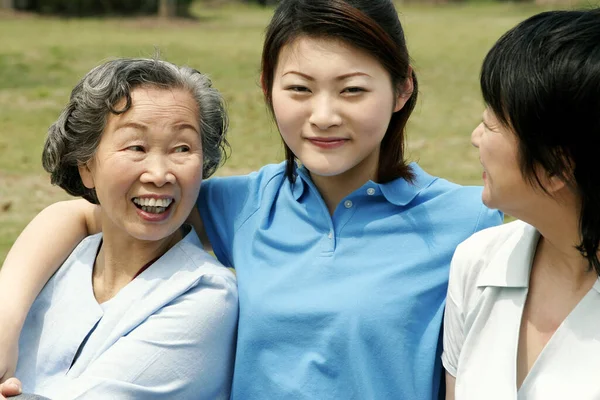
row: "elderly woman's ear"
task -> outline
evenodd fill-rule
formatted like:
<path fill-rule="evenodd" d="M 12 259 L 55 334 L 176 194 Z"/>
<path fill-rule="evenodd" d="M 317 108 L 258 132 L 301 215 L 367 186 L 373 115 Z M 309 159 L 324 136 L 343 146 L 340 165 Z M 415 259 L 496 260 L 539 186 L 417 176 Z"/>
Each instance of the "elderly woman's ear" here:
<path fill-rule="evenodd" d="M 90 170 L 89 163 L 92 161 L 86 162 L 88 163 L 78 165 L 79 174 L 81 178 L 83 184 L 86 188 L 90 189 L 94 189 L 95 187 L 92 171 Z"/>

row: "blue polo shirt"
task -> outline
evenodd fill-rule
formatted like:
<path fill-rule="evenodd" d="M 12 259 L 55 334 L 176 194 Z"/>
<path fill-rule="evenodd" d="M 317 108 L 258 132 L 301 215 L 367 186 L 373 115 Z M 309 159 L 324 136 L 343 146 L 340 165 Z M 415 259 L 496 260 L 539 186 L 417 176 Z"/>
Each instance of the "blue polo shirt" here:
<path fill-rule="evenodd" d="M 437 399 L 441 377 L 440 332 L 451 257 L 457 245 L 475 232 L 502 222 L 502 214 L 488 209 L 481 203 L 481 187 L 463 187 L 429 175 L 416 164 L 410 164 L 417 178 L 412 185 L 400 178 L 385 184 L 369 182 L 343 199 L 332 216 L 304 167 L 297 168 L 298 177 L 293 185 L 286 179 L 283 164 L 267 166 L 251 175 L 209 179 L 203 183 L 198 204 L 214 252 L 222 263 L 236 268 L 240 305 L 238 338 L 232 395 L 234 400 L 259 399 Z"/>

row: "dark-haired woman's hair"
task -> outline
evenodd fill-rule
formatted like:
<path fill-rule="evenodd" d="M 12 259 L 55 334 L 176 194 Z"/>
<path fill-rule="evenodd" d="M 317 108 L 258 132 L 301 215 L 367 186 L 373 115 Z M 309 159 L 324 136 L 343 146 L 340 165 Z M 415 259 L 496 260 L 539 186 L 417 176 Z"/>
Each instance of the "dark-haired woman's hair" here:
<path fill-rule="evenodd" d="M 72 91 L 69 102 L 57 120 L 49 129 L 44 147 L 42 158 L 43 167 L 51 174 L 51 182 L 59 186 L 72 195 L 82 197 L 97 205 L 98 200 L 94 189 L 89 189 L 84 186 L 79 174 L 78 166 L 87 163 L 95 154 L 109 115 L 125 113 L 131 106 L 131 91 L 143 85 L 169 89 L 183 89 L 189 91 L 198 105 L 198 116 L 203 153 L 203 175 L 208 178 L 226 158 L 228 146 L 225 135 L 228 127 L 228 120 L 222 96 L 212 85 L 210 79 L 205 75 L 189 67 L 180 67 L 168 62 L 156 59 L 133 59 L 123 58 L 106 62 L 88 72 Z M 117 104 L 123 100 L 127 101 L 123 108 L 116 109 Z"/>
<path fill-rule="evenodd" d="M 397 13 L 391 0 L 281 0 L 267 29 L 262 56 L 262 82 L 268 107 L 273 115 L 272 92 L 274 75 L 282 48 L 299 37 L 325 38 L 338 39 L 354 47 L 365 51 L 379 61 L 389 74 L 396 93 L 409 76 L 410 61 L 402 27 Z M 404 107 L 392 115 L 388 128 L 381 144 L 377 176 L 377 182 L 384 183 L 401 177 L 411 181 L 413 176 L 404 158 L 405 125 L 416 104 L 418 88 L 416 76 L 413 71 L 411 76 L 413 80 L 414 90 Z M 295 156 L 284 142 L 287 163 L 286 176 L 293 181 L 295 177 L 294 172 Z"/>
<path fill-rule="evenodd" d="M 543 189 L 538 173 L 538 165 L 551 176 L 559 176 L 578 192 L 581 210 L 579 222 L 581 241 L 577 248 L 588 260 L 591 268 L 600 276 L 600 261 L 597 255 L 600 242 L 600 179 L 598 156 L 600 145 L 600 8 L 586 11 L 555 11 L 541 13 L 526 20 L 501 37 L 485 58 L 481 74 L 481 86 L 485 102 L 504 125 L 514 131 L 519 140 L 519 160 L 522 173 L 533 185 Z"/>

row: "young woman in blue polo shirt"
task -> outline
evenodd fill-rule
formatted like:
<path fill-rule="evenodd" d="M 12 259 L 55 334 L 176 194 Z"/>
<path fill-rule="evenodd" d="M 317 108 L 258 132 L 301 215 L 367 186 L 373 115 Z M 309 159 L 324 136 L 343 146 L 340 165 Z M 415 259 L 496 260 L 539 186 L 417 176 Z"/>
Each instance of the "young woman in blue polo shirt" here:
<path fill-rule="evenodd" d="M 432 176 L 404 159 L 404 129 L 417 100 L 417 85 L 397 13 L 391 0 L 284 0 L 279 3 L 266 34 L 262 59 L 262 85 L 267 104 L 274 116 L 285 145 L 286 161 L 246 176 L 212 178 L 204 183 L 197 203 L 207 238 L 220 261 L 236 269 L 239 287 L 240 317 L 232 399 L 437 399 L 441 374 L 439 335 L 448 278 L 449 263 L 455 247 L 474 232 L 501 222 L 501 215 L 486 208 L 481 201 L 481 188 L 463 187 Z M 9 255 L 0 280 L 0 290 L 11 280 L 27 280 L 24 293 L 8 293 L 14 306 L 10 323 L 18 332 L 20 314 L 52 270 L 83 235 L 96 230 L 93 208 L 70 202 L 56 204 L 43 211 L 22 234 Z M 59 239 L 49 234 L 59 222 L 63 226 Z M 32 253 L 25 242 L 36 241 L 39 249 Z"/>

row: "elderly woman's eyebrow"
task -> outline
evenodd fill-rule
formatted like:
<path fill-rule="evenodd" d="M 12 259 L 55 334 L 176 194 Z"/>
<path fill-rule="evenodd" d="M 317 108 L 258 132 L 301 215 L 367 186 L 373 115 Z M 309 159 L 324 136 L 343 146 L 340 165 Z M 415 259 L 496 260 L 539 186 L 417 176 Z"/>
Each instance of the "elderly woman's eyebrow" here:
<path fill-rule="evenodd" d="M 144 131 L 148 130 L 148 125 L 142 123 L 130 121 L 124 121 L 126 122 L 121 122 L 116 124 L 116 130 L 117 130 L 125 128 L 131 128 Z"/>
<path fill-rule="evenodd" d="M 148 131 L 151 126 L 142 122 L 126 121 L 117 124 L 114 130 L 120 130 L 125 128 L 129 128 L 141 131 Z M 172 126 L 176 132 L 182 131 L 187 129 L 191 129 L 197 133 L 199 133 L 199 128 L 187 122 L 180 121 L 182 122 L 175 122 Z"/>

